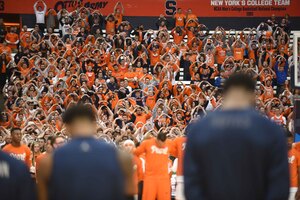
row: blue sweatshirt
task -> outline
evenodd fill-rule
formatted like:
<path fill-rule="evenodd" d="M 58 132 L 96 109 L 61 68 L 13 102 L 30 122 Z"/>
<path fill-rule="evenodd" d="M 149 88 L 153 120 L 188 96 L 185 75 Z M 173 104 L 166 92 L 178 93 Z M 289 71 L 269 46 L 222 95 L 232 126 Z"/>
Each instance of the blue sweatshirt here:
<path fill-rule="evenodd" d="M 277 82 L 279 85 L 283 85 L 287 79 L 288 73 L 288 62 L 285 63 L 284 69 L 283 71 L 279 71 L 278 68 L 278 62 L 276 62 L 274 67 L 277 78 Z"/>
<path fill-rule="evenodd" d="M 49 200 L 123 200 L 124 196 L 124 183 L 123 176 L 117 153 L 117 151 L 111 146 L 105 143 L 92 138 L 77 138 L 72 140 L 67 144 L 54 151 L 52 172 L 50 177 L 49 188 Z"/>
<path fill-rule="evenodd" d="M 276 125 L 272 122 L 253 111 L 247 110 L 233 110 L 231 111 L 219 111 L 212 113 L 203 119 L 190 125 L 186 149 L 184 164 L 185 188 L 185 193 L 187 200 L 284 200 L 288 199 L 289 193 L 289 173 L 286 142 L 285 136 L 281 128 Z"/>

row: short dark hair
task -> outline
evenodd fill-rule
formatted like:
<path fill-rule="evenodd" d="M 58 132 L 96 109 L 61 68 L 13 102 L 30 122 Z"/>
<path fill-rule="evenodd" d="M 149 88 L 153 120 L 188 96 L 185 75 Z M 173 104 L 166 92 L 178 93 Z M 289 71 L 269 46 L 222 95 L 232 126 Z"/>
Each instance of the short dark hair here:
<path fill-rule="evenodd" d="M 163 142 L 165 142 L 167 138 L 167 133 L 163 132 L 165 131 L 160 131 L 157 135 L 157 139 Z"/>
<path fill-rule="evenodd" d="M 54 136 L 49 136 L 46 140 L 46 142 L 50 141 L 50 145 L 51 144 Z"/>
<path fill-rule="evenodd" d="M 13 127 L 10 132 L 13 133 L 15 131 L 21 131 L 21 128 L 17 127 Z"/>
<path fill-rule="evenodd" d="M 75 120 L 81 118 L 79 119 L 85 118 L 90 120 L 91 121 L 96 121 L 96 116 L 94 112 L 94 111 L 90 105 L 84 104 L 76 104 L 71 106 L 65 111 L 65 112 L 63 115 L 63 123 L 68 124 L 72 123 Z"/>
<path fill-rule="evenodd" d="M 57 138 L 57 136 L 52 136 L 50 139 L 50 143 L 53 148 L 53 145 L 55 142 Z"/>
<path fill-rule="evenodd" d="M 49 139 L 46 141 L 50 140 L 50 144 L 53 148 L 54 143 L 56 142 L 57 138 L 63 138 L 65 141 L 65 137 L 64 137 L 60 135 L 56 136 L 53 136 Z"/>
<path fill-rule="evenodd" d="M 252 77 L 247 74 L 241 73 L 235 73 L 226 80 L 223 89 L 223 93 L 225 93 L 229 91 L 230 89 L 235 88 L 242 88 L 246 90 L 246 91 L 253 92 L 254 94 L 256 86 L 256 82 L 254 81 Z"/>

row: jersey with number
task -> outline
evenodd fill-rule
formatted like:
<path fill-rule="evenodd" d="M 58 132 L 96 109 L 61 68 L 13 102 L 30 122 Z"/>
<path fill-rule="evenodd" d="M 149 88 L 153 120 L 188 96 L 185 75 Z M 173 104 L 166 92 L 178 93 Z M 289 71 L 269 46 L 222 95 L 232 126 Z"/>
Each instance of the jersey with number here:
<path fill-rule="evenodd" d="M 3 151 L 7 153 L 11 156 L 18 160 L 23 161 L 28 167 L 29 169 L 31 166 L 31 152 L 29 148 L 25 145 L 21 145 L 20 147 L 15 147 L 10 144 L 9 144 L 3 148 Z"/>
<path fill-rule="evenodd" d="M 299 177 L 298 171 L 299 173 L 298 169 L 300 166 L 300 155 L 297 151 L 296 149 L 292 148 L 288 153 L 288 158 L 290 173 L 290 187 L 298 187 L 298 175 Z"/>
<path fill-rule="evenodd" d="M 167 140 L 163 146 L 159 147 L 157 144 L 156 138 L 152 138 L 142 142 L 140 146 L 135 150 L 134 154 L 137 156 L 141 155 L 145 153 L 145 176 L 152 176 L 169 177 L 169 158 L 170 154 L 174 154 L 174 152 L 171 143 Z"/>

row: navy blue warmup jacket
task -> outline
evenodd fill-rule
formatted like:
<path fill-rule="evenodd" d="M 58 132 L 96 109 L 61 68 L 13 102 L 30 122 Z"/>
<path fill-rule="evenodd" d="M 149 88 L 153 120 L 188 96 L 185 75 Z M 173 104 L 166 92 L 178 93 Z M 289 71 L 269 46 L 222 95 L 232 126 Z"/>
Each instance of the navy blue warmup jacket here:
<path fill-rule="evenodd" d="M 36 197 L 36 192 L 35 188 L 34 183 L 31 177 L 28 169 L 26 165 L 20 161 L 13 158 L 0 150 L 0 200 L 35 200 L 37 196 Z"/>
<path fill-rule="evenodd" d="M 207 117 L 190 125 L 186 149 L 184 164 L 185 188 L 185 193 L 187 200 L 287 200 L 289 195 L 289 173 L 286 142 L 285 134 L 280 128 L 266 118 L 251 110 L 230 110 L 226 111 L 217 111 L 208 115 Z"/>

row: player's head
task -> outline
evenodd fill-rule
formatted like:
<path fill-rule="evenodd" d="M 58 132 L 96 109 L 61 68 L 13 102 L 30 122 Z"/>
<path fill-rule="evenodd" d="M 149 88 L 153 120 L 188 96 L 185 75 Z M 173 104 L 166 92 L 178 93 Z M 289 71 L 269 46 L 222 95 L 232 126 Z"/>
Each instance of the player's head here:
<path fill-rule="evenodd" d="M 123 149 L 127 152 L 132 153 L 135 148 L 135 145 L 133 141 L 129 139 L 125 141 L 124 141 L 123 145 Z"/>
<path fill-rule="evenodd" d="M 288 149 L 291 149 L 292 147 L 293 141 L 294 143 L 294 138 L 293 134 L 289 131 L 288 130 L 286 131 L 287 137 L 287 143 Z"/>
<path fill-rule="evenodd" d="M 53 149 L 57 149 L 59 147 L 63 146 L 65 143 L 66 139 L 62 136 L 55 136 L 51 138 L 50 144 L 52 148 Z"/>
<path fill-rule="evenodd" d="M 159 145 L 163 145 L 167 138 L 167 132 L 163 130 L 162 130 L 158 132 L 157 137 L 157 141 Z"/>
<path fill-rule="evenodd" d="M 21 142 L 22 136 L 21 129 L 19 128 L 12 128 L 11 131 L 11 137 L 12 143 L 16 144 L 20 144 Z"/>
<path fill-rule="evenodd" d="M 182 9 L 181 8 L 177 8 L 177 13 L 180 14 L 182 13 Z"/>
<path fill-rule="evenodd" d="M 224 99 L 223 108 L 226 109 L 240 109 L 247 108 L 251 107 L 255 105 L 255 94 L 256 82 L 249 75 L 240 73 L 235 73 L 237 74 L 234 74 L 226 80 L 224 85 L 223 92 Z"/>
<path fill-rule="evenodd" d="M 67 132 L 72 136 L 70 137 L 83 136 L 93 136 L 97 131 L 96 115 L 95 115 L 94 111 L 90 105 L 84 104 L 79 104 L 69 107 L 63 115 L 63 121 L 66 126 Z"/>

